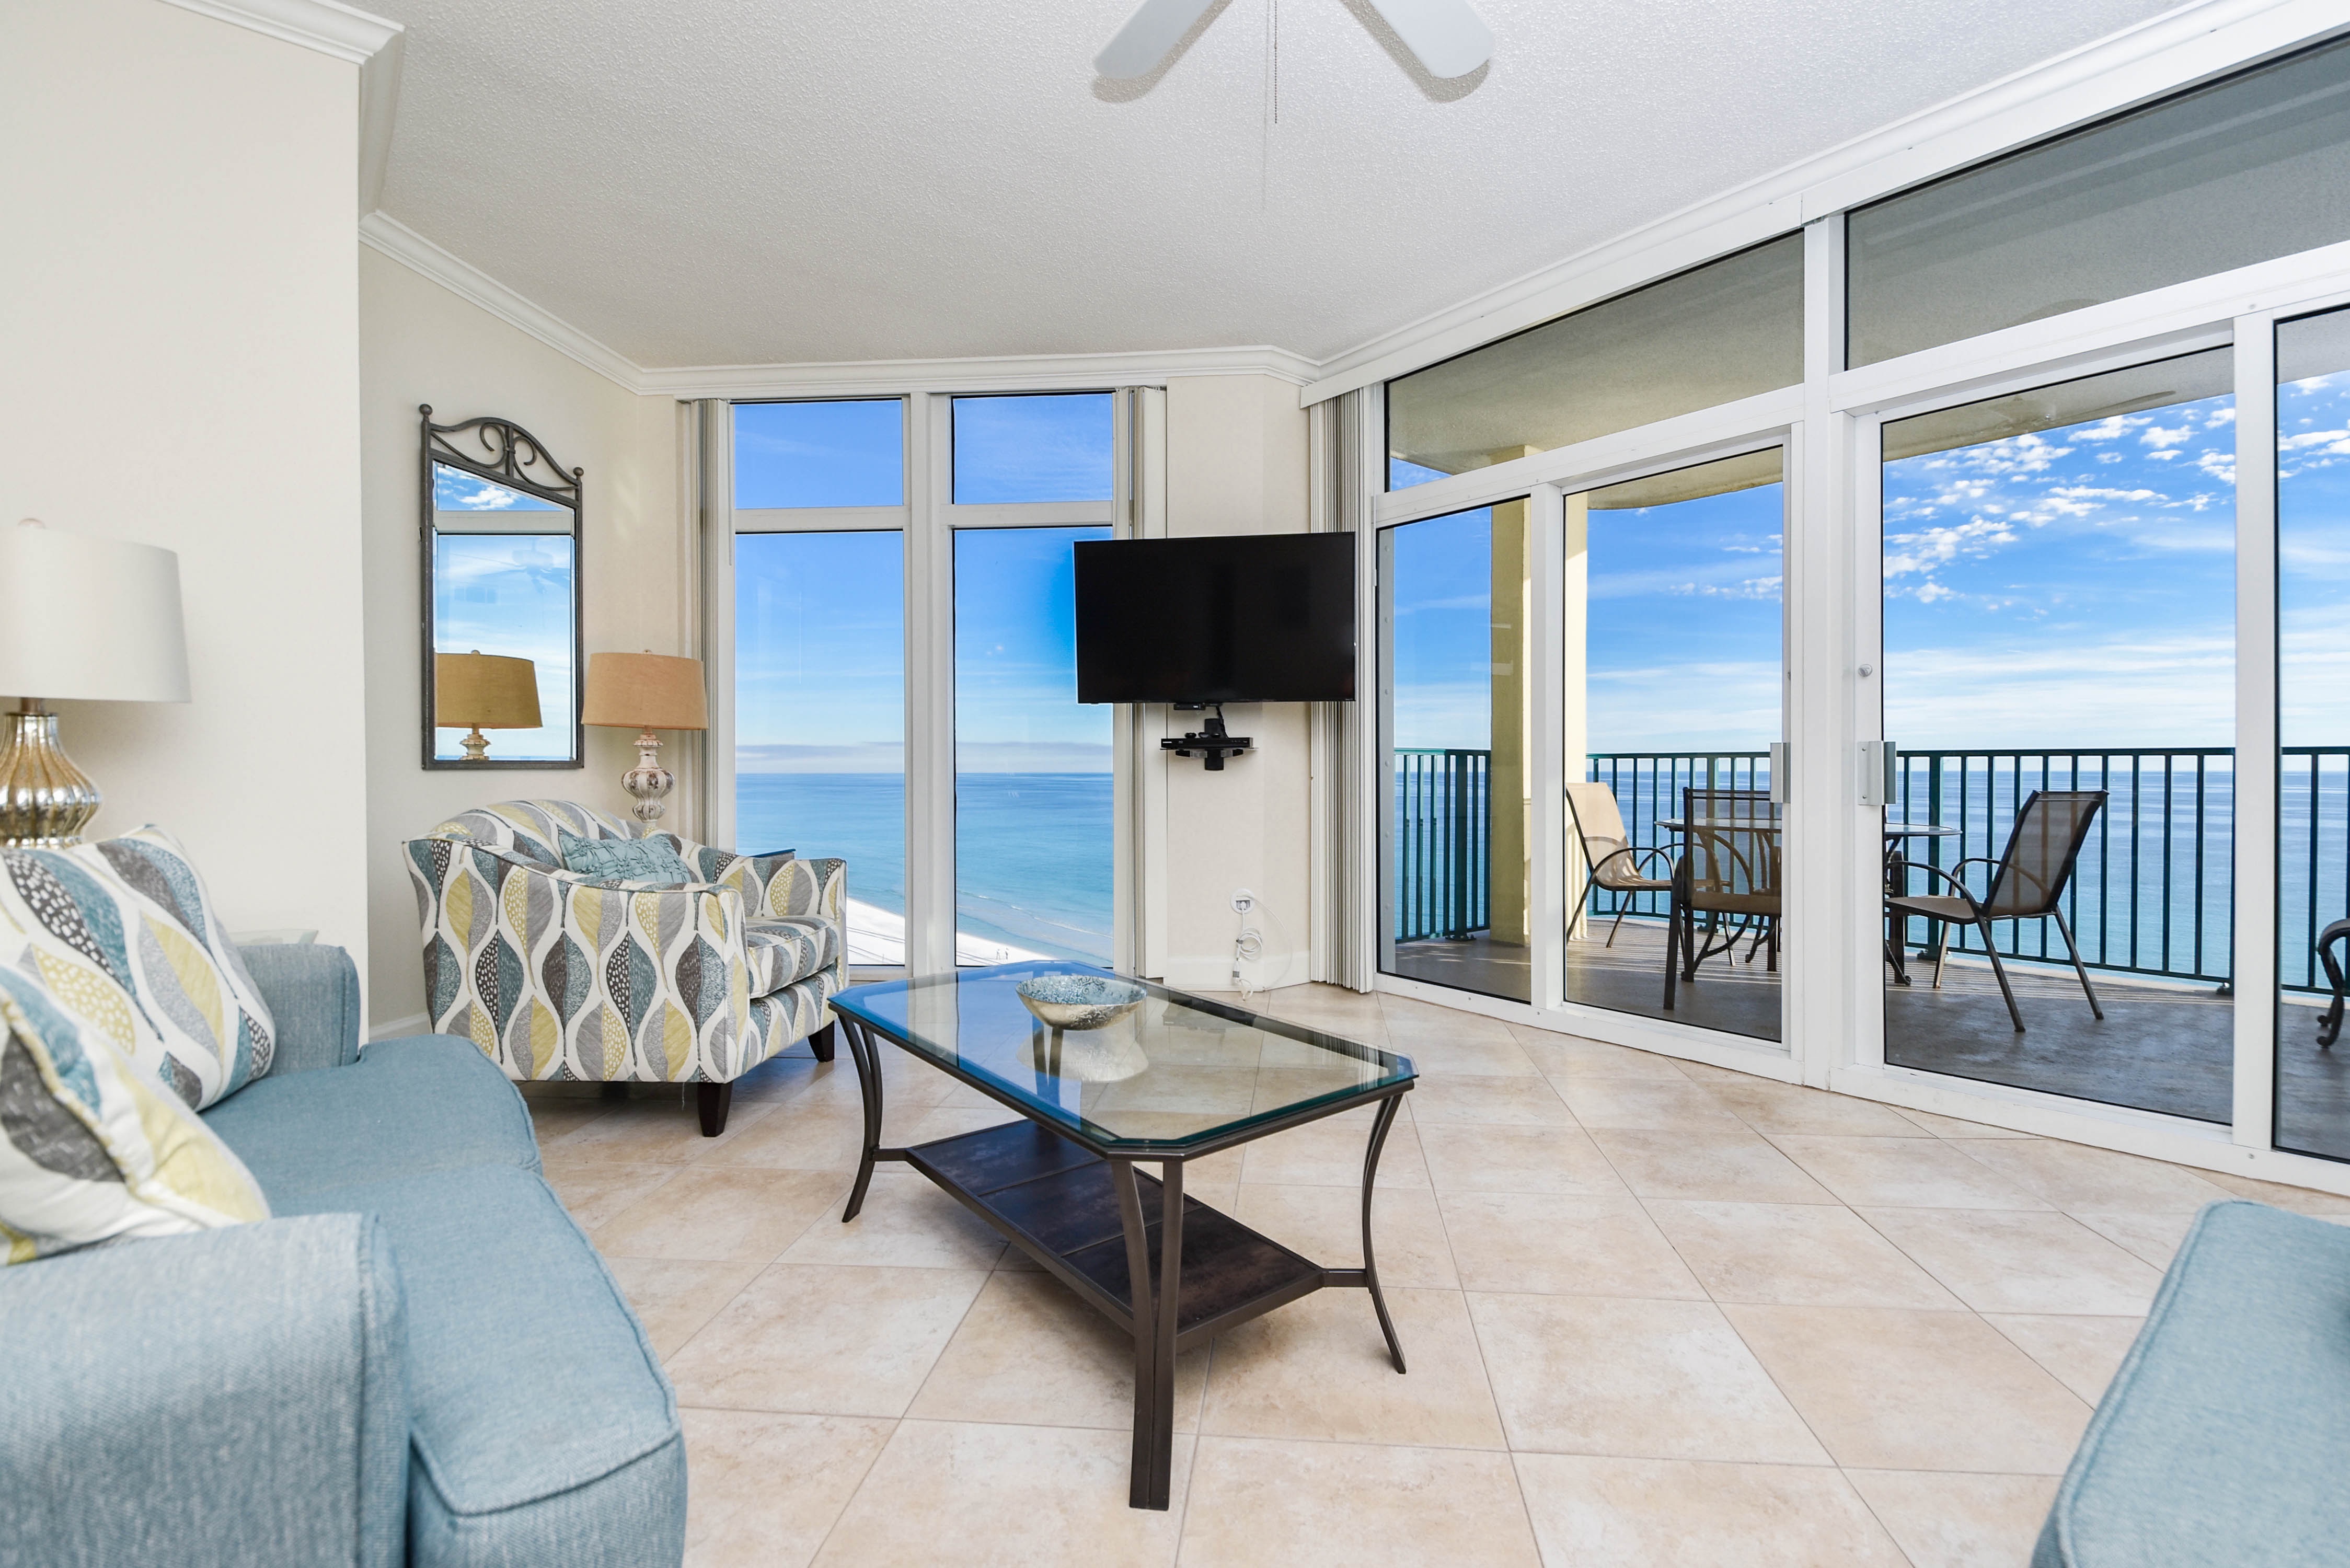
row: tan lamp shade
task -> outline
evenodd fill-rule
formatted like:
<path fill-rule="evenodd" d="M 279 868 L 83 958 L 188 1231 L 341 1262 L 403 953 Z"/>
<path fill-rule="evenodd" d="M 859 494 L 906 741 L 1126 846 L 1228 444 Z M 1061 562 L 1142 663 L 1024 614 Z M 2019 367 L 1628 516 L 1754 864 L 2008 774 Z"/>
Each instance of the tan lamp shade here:
<path fill-rule="evenodd" d="M 470 652 L 435 655 L 435 723 L 438 728 L 537 729 L 542 722 L 534 663 L 529 659 Z"/>
<path fill-rule="evenodd" d="M 694 659 L 642 653 L 597 653 L 590 655 L 587 677 L 583 719 L 586 724 L 639 730 L 706 730 L 707 711 L 702 661 Z"/>

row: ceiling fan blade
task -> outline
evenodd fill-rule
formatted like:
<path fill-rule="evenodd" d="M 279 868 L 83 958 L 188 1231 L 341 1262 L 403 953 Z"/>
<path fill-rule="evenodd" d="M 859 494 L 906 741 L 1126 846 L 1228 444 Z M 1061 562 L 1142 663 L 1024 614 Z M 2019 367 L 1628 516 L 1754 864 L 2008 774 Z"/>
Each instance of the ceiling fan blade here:
<path fill-rule="evenodd" d="M 1158 67 L 1216 0 L 1145 0 L 1093 62 L 1099 75 L 1113 79 L 1129 79 L 1147 76 Z"/>
<path fill-rule="evenodd" d="M 1445 79 L 1467 75 L 1490 60 L 1495 41 L 1490 28 L 1465 0 L 1367 0 L 1433 77 Z"/>

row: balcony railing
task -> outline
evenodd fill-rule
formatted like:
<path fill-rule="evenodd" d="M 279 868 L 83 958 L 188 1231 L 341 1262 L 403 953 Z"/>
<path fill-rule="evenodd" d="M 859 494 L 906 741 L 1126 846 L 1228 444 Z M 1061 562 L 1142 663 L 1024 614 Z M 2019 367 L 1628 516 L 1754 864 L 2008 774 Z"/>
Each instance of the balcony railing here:
<path fill-rule="evenodd" d="M 1490 751 L 1459 749 L 1399 749 L 1394 753 L 1393 916 L 1396 940 L 1462 940 L 1491 926 L 1491 803 L 1489 794 Z"/>
<path fill-rule="evenodd" d="M 1917 863 L 1947 870 L 1964 857 L 1996 857 L 2004 847 L 2018 803 L 2036 789 L 2105 789 L 2110 797 L 2081 854 L 2065 907 L 2086 964 L 2103 971 L 2229 986 L 2232 981 L 2233 750 L 2227 748 L 2119 748 L 2069 751 L 1938 750 L 1900 753 L 1896 818 L 1957 828 L 1955 836 L 1909 841 L 1904 850 Z M 1395 767 L 1395 940 L 1460 939 L 1484 929 L 1489 919 L 1491 835 L 1487 752 L 1456 750 L 1398 752 Z M 2283 748 L 2278 841 L 2281 979 L 2288 991 L 2325 989 L 2311 947 L 2324 924 L 2350 911 L 2350 746 Z M 1671 848 L 1675 836 L 1656 826 L 1657 817 L 1675 815 L 1683 786 L 1766 788 L 1769 759 L 1762 752 L 1593 753 L 1588 775 L 1611 786 L 1634 846 Z M 2063 961 L 2063 946 L 2050 921 L 1993 922 L 2002 958 Z M 1592 889 L 1591 915 L 1662 919 L 1667 908 L 1663 894 L 1624 895 Z M 1980 931 L 1951 930 L 1955 951 L 1980 951 Z M 1911 920 L 1905 934 L 1913 944 L 1931 939 L 1926 921 Z M 1987 867 L 1970 867 L 1969 886 L 1985 891 Z M 1913 873 L 1913 890 L 1925 891 L 1926 877 Z"/>

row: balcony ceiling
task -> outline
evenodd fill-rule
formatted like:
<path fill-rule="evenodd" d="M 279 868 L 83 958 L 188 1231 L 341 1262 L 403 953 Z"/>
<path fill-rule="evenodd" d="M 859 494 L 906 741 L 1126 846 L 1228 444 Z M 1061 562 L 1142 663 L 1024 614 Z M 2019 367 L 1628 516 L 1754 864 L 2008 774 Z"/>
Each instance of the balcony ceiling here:
<path fill-rule="evenodd" d="M 1471 89 L 1421 78 L 1358 0 L 1227 0 L 1173 67 L 1140 87 L 1097 82 L 1088 62 L 1129 11 L 1132 0 L 366 0 L 410 28 L 383 208 L 390 215 L 643 366 L 660 367 L 1275 345 L 1318 360 L 1726 189 L 2168 8 L 2170 0 L 1742 0 L 1476 1 L 1500 42 Z M 1278 118 L 1274 122 L 1269 21 L 1278 14 Z"/>

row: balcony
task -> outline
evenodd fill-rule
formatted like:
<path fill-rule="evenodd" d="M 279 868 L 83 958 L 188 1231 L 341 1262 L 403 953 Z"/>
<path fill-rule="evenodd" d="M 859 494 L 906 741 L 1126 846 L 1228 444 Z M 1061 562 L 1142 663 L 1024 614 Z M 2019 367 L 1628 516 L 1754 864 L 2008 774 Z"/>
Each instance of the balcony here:
<path fill-rule="evenodd" d="M 2036 789 L 2105 789 L 2109 797 L 2082 851 L 2064 906 L 2106 1012 L 2094 1018 L 2051 921 L 1992 923 L 2028 1030 L 2013 1030 L 1975 930 L 1910 919 L 1898 932 L 1912 984 L 1884 969 L 1886 1058 L 1890 1064 L 2212 1121 L 2230 1120 L 2232 1082 L 2234 755 L 2228 747 L 2060 751 L 1941 750 L 1902 753 L 1894 819 L 1952 828 L 1951 836 L 1913 841 L 1907 852 L 1919 865 L 1942 869 L 2002 853 L 2019 802 Z M 1499 996 L 1529 996 L 1527 949 L 1492 940 L 1491 758 L 1483 751 L 1399 751 L 1394 754 L 1392 971 Z M 2350 1107 L 2350 1079 L 2313 1045 L 2315 1011 L 2326 986 L 2312 949 L 2318 931 L 2350 909 L 2350 746 L 2286 748 L 2280 786 L 2278 913 L 2284 1017 L 2279 1104 L 2322 1122 Z M 1775 1041 L 1781 1029 L 1778 977 L 1751 940 L 1708 960 L 1669 1012 L 1662 1004 L 1667 895 L 1621 895 L 1593 888 L 1566 944 L 1565 995 L 1574 1002 Z M 1677 814 L 1684 786 L 1767 787 L 1768 755 L 1756 752 L 1593 753 L 1586 776 L 1611 786 L 1633 846 L 1673 851 L 1677 836 L 1656 824 Z M 1930 984 L 1942 943 L 1950 945 L 1941 989 Z M 1910 889 L 1925 890 L 1926 874 L 1912 870 Z"/>

